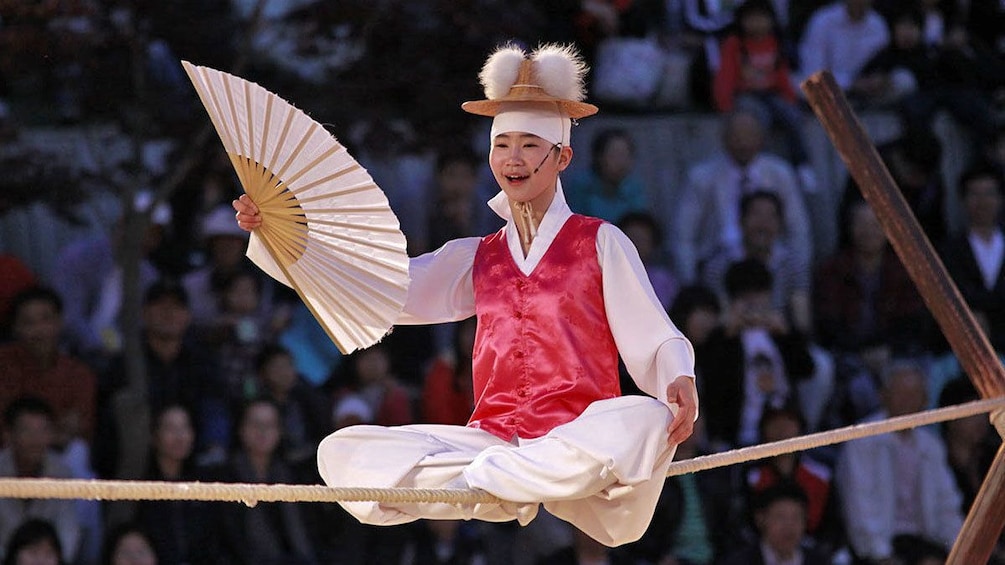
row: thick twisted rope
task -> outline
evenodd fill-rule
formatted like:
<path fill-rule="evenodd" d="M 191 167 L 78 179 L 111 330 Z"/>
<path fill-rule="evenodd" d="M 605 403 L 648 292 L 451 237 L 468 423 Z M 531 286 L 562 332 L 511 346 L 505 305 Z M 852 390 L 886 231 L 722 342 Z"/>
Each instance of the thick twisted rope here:
<path fill-rule="evenodd" d="M 484 491 L 465 489 L 367 488 L 304 485 L 137 481 L 114 481 L 71 479 L 7 479 L 0 479 L 0 498 L 47 499 L 138 500 L 188 500 L 242 502 L 250 507 L 262 502 L 344 502 L 377 501 L 387 503 L 439 503 L 460 504 L 499 503 L 498 498 Z M 995 411 L 996 417 L 1005 412 L 1005 396 L 916 413 L 880 421 L 850 426 L 760 445 L 743 448 L 671 463 L 667 476 L 691 473 L 862 438 Z"/>

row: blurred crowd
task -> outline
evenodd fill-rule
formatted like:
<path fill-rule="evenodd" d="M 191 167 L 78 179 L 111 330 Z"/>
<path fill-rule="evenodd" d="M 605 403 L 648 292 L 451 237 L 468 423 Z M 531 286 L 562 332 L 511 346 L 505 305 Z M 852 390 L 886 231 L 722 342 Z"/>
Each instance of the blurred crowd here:
<path fill-rule="evenodd" d="M 487 52 L 503 41 L 575 43 L 592 62 L 590 98 L 610 113 L 700 112 L 714 116 L 721 127 L 720 151 L 692 164 L 669 214 L 654 213 L 655 187 L 644 183 L 636 165 L 661 156 L 640 154 L 637 131 L 607 127 L 574 142 L 580 164 L 561 181 L 572 211 L 615 222 L 635 243 L 660 302 L 694 346 L 701 407 L 696 434 L 678 450 L 678 458 L 692 457 L 979 398 L 855 183 L 849 179 L 833 211 L 841 232 L 836 250 L 819 252 L 807 199 L 827 183 L 809 162 L 801 125 L 810 112 L 796 85 L 813 71 L 829 69 L 856 109 L 897 115 L 901 134 L 877 150 L 995 350 L 1005 349 L 1005 4 L 990 0 L 855 0 L 788 2 L 784 0 L 339 1 L 193 0 L 157 3 L 103 0 L 0 2 L 0 145 L 9 146 L 29 127 L 73 128 L 110 120 L 133 123 L 137 100 L 163 114 L 145 128 L 184 144 L 206 117 L 177 62 L 185 59 L 281 85 L 318 117 L 344 126 L 349 146 L 388 194 L 413 254 L 435 250 L 449 239 L 487 234 L 503 225 L 484 204 L 493 191 L 477 126 L 458 110 L 460 100 L 481 98 L 475 76 Z M 349 424 L 466 423 L 473 403 L 470 376 L 475 319 L 436 327 L 398 326 L 377 345 L 343 357 L 292 290 L 271 280 L 244 257 L 249 237 L 237 227 L 229 201 L 241 193 L 228 159 L 213 147 L 168 202 L 138 191 L 115 223 L 58 250 L 56 274 L 39 274 L 0 241 L 0 404 L 3 428 L 0 476 L 316 484 L 315 447 L 327 433 Z M 3 564 L 544 564 L 681 565 L 802 564 L 931 565 L 944 562 L 1001 440 L 984 415 L 668 479 L 652 525 L 641 541 L 608 549 L 545 515 L 523 529 L 513 523 L 425 522 L 382 528 L 361 525 L 330 504 L 0 500 L 0 558 Z M 138 211 L 150 218 L 140 243 L 142 378 L 136 379 L 124 347 L 122 253 L 128 217 Z M 944 179 L 944 149 L 931 124 L 945 114 L 965 132 L 967 160 L 951 184 Z M 432 156 L 427 170 L 408 161 L 417 148 Z M 957 219 L 944 206 L 950 191 L 961 204 Z M 625 374 L 623 394 L 641 394 Z"/>

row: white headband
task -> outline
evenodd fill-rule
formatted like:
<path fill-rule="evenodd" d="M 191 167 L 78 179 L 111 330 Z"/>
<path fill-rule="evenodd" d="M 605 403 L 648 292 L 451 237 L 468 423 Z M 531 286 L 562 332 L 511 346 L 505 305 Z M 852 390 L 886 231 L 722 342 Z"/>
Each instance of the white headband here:
<path fill-rule="evenodd" d="M 517 132 L 534 134 L 551 143 L 569 147 L 571 128 L 571 119 L 559 110 L 557 106 L 545 105 L 538 103 L 507 103 L 504 107 L 494 118 L 491 129 L 490 142 L 498 135 L 506 133 Z"/>

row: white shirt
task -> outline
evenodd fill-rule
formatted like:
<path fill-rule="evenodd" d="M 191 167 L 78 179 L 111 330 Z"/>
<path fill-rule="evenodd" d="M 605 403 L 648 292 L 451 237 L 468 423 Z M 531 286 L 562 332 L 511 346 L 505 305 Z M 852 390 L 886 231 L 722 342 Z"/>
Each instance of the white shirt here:
<path fill-rule="evenodd" d="M 783 559 L 767 544 L 762 542 L 760 545 L 762 557 L 765 565 L 803 565 L 803 552 L 798 546 L 792 556 L 788 559 Z"/>
<path fill-rule="evenodd" d="M 810 19 L 803 39 L 799 47 L 800 58 L 799 81 L 820 70 L 829 70 L 843 91 L 849 88 L 860 71 L 873 56 L 889 43 L 889 31 L 883 18 L 874 10 L 870 9 L 861 21 L 855 22 L 849 17 L 844 2 L 835 2 L 817 10 Z"/>
<path fill-rule="evenodd" d="M 616 344 L 627 369 L 641 390 L 665 402 L 667 386 L 679 376 L 694 377 L 694 354 L 691 344 L 673 324 L 657 298 L 635 247 L 622 231 L 609 223 L 603 223 L 597 234 L 597 252 L 602 271 L 603 293 L 609 325 Z M 410 284 L 404 309 L 396 324 L 416 325 L 441 323 L 462 320 L 475 314 L 472 266 L 481 238 L 472 237 L 452 240 L 437 250 L 409 259 Z M 572 214 L 567 204 L 559 181 L 555 196 L 544 216 L 526 258 L 523 254 L 516 226 L 511 216 L 507 197 L 501 192 L 489 201 L 489 206 L 507 222 L 504 228 L 511 255 L 521 272 L 528 274 L 534 270 L 566 221 Z M 247 254 L 259 267 L 284 284 L 289 284 L 267 250 L 253 236 Z"/>
<path fill-rule="evenodd" d="M 993 289 L 997 281 L 1005 252 L 1005 239 L 1000 230 L 996 230 L 990 241 L 985 240 L 972 232 L 968 236 L 969 243 L 982 276 L 985 288 L 989 290 Z"/>
<path fill-rule="evenodd" d="M 759 432 L 758 428 L 765 404 L 780 405 L 789 394 L 789 387 L 785 377 L 784 361 L 768 331 L 763 328 L 750 328 L 742 331 L 740 335 L 745 358 L 746 373 L 744 377 L 744 401 L 742 407 L 739 434 L 740 445 L 752 445 L 757 443 Z M 766 392 L 759 387 L 758 379 L 760 371 L 769 371 L 773 384 L 770 392 Z"/>

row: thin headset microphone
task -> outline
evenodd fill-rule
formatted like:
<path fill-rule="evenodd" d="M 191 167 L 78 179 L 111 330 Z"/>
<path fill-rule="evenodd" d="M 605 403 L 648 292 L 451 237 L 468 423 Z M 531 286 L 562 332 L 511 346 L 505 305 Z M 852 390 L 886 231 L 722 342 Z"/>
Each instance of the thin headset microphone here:
<path fill-rule="evenodd" d="M 563 143 L 555 143 L 552 147 L 546 154 L 538 166 L 533 170 L 532 175 L 537 174 L 539 170 L 550 156 L 551 152 L 556 148 L 561 148 Z"/>

